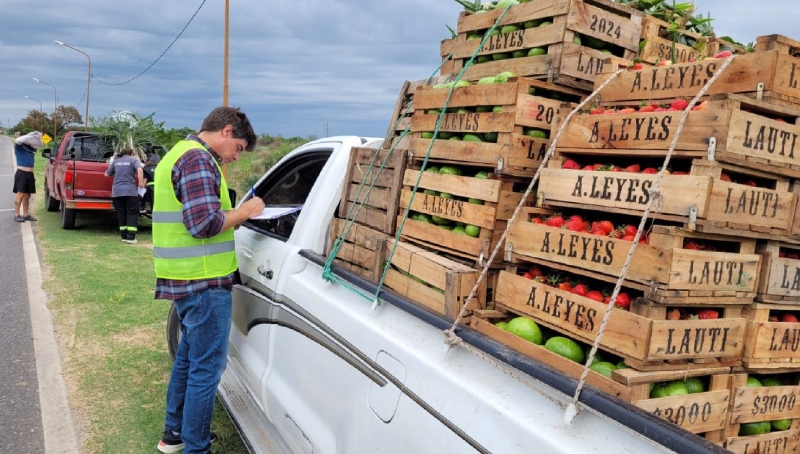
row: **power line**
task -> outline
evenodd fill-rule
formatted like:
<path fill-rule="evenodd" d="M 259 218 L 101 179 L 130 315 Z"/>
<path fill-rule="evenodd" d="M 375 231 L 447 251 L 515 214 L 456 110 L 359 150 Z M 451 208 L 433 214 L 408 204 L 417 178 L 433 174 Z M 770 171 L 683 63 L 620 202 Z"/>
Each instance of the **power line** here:
<path fill-rule="evenodd" d="M 190 19 L 173 41 L 170 44 L 161 54 L 157 59 L 146 68 L 138 74 L 130 79 L 124 82 L 118 83 L 110 83 L 104 82 L 97 78 L 92 75 L 92 79 L 93 79 L 100 83 L 105 85 L 116 86 L 123 85 L 131 82 L 139 77 L 145 73 L 149 70 L 167 53 L 188 27 L 204 5 L 207 0 L 203 0 L 202 2 Z"/>

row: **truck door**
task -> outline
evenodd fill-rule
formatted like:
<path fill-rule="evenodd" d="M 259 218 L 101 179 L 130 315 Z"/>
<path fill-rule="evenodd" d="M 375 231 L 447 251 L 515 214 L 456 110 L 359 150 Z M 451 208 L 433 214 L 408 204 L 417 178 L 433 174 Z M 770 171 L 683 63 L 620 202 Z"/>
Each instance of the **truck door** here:
<path fill-rule="evenodd" d="M 272 332 L 274 325 L 270 323 L 254 323 L 259 320 L 278 318 L 280 310 L 274 303 L 283 263 L 288 254 L 297 250 L 292 244 L 292 233 L 301 213 L 304 203 L 333 150 L 330 146 L 305 150 L 272 169 L 253 190 L 255 196 L 263 199 L 272 216 L 247 221 L 236 233 L 237 257 L 243 285 L 235 287 L 233 293 L 233 322 L 229 350 L 230 363 L 246 376 L 248 386 L 257 399 L 262 396 L 261 379 L 269 361 L 274 342 Z"/>

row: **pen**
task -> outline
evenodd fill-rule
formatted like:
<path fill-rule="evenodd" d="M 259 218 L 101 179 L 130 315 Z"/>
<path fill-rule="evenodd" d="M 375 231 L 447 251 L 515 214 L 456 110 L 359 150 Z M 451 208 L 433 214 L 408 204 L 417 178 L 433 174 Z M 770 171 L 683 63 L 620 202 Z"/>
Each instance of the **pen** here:
<path fill-rule="evenodd" d="M 251 198 L 255 198 L 256 196 L 254 186 L 251 186 Z"/>

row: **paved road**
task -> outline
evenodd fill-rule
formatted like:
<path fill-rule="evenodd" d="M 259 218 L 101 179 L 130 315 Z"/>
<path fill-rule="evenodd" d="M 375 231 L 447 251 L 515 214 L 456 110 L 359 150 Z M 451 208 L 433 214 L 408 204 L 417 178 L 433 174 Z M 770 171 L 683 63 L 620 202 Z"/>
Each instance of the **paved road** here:
<path fill-rule="evenodd" d="M 13 221 L 13 141 L 8 137 L 0 136 L 0 264 L 0 375 L 0 452 L 51 453 L 73 454 L 79 452 L 73 425 L 66 399 L 65 385 L 61 376 L 60 361 L 45 293 L 41 288 L 41 271 L 32 229 L 30 223 L 18 223 Z"/>

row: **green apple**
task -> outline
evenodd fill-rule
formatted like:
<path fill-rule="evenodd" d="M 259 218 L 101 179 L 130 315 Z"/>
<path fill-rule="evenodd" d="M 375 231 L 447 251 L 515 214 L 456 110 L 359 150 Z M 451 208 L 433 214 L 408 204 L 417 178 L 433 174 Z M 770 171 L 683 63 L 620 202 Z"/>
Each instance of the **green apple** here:
<path fill-rule="evenodd" d="M 547 53 L 547 49 L 538 47 L 536 48 L 532 48 L 528 50 L 527 55 L 528 56 L 538 56 L 543 55 Z"/>
<path fill-rule="evenodd" d="M 484 142 L 484 141 L 479 135 L 475 134 L 466 134 L 462 137 L 464 141 L 475 142 Z"/>
<path fill-rule="evenodd" d="M 480 227 L 474 225 L 470 225 L 468 224 L 465 228 L 465 232 L 468 236 L 476 238 L 480 236 Z"/>
<path fill-rule="evenodd" d="M 516 77 L 516 74 L 510 71 L 504 71 L 495 76 L 495 82 L 498 83 L 504 83 L 508 82 L 508 79 L 515 77 Z"/>

